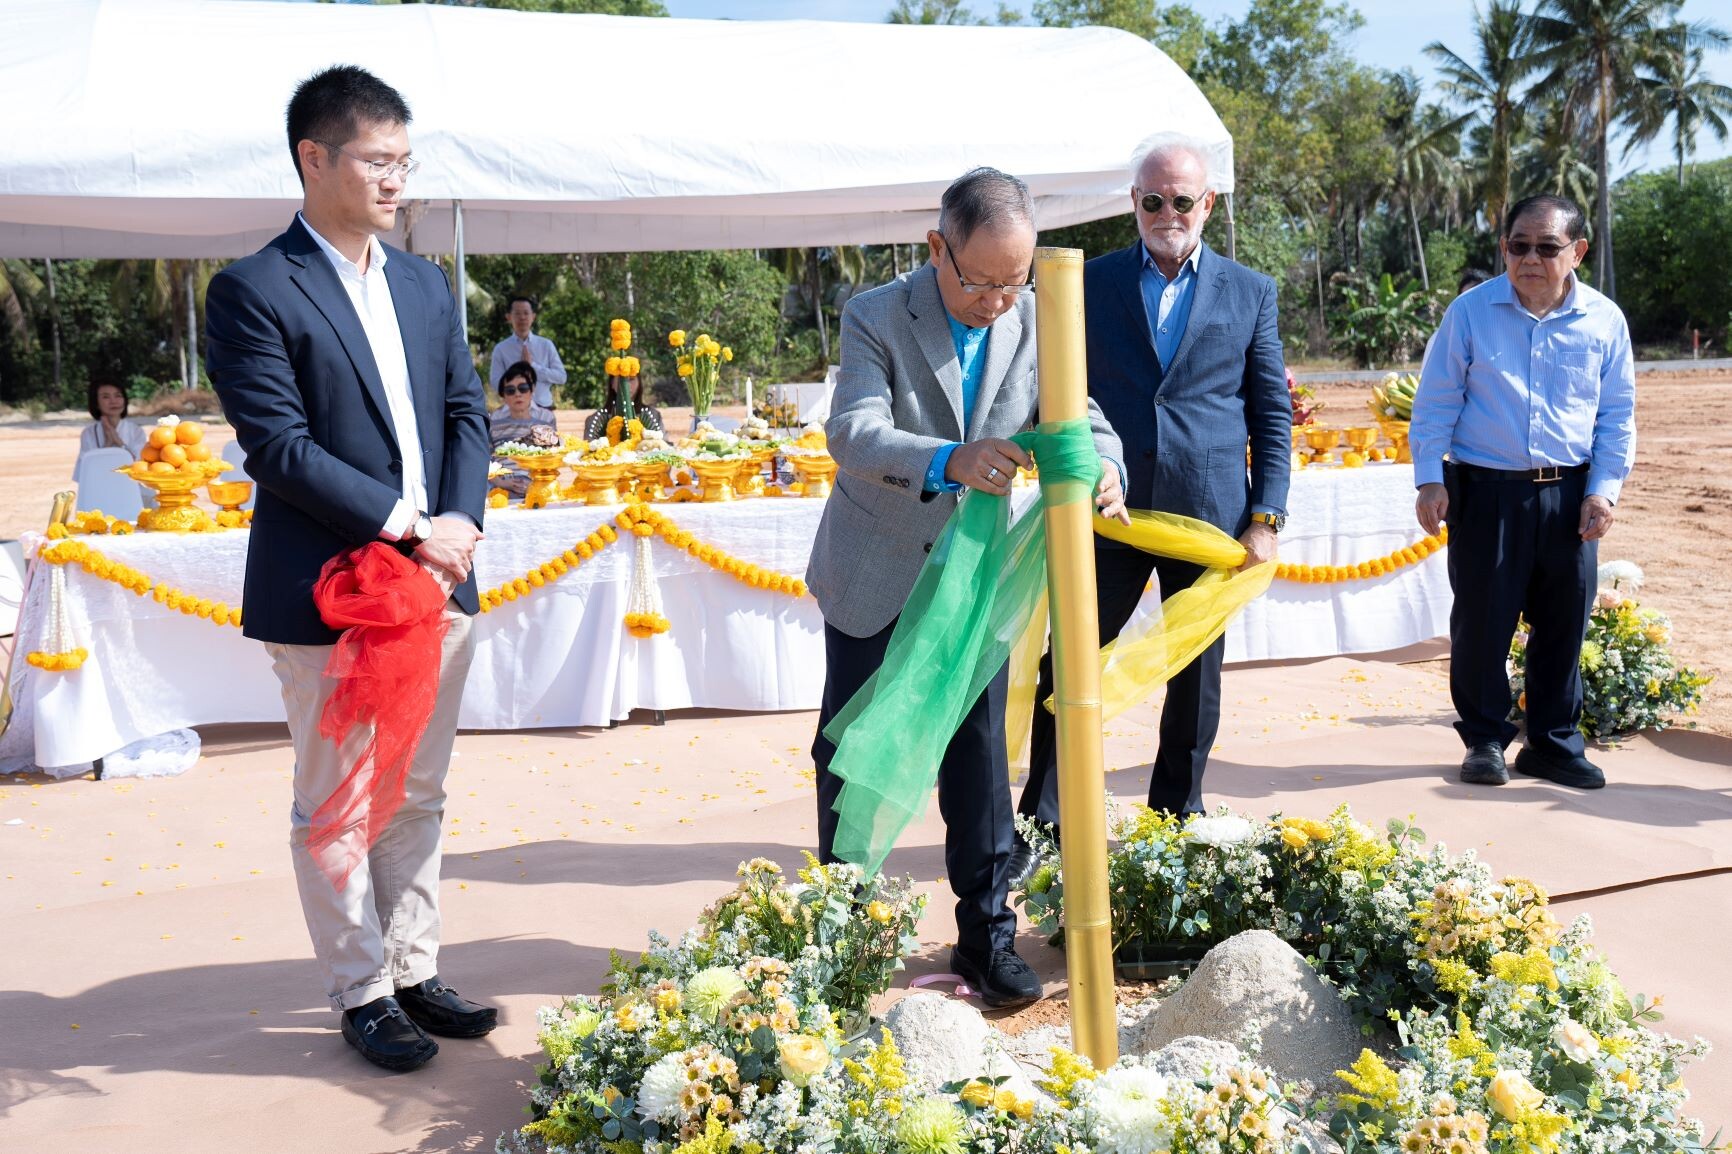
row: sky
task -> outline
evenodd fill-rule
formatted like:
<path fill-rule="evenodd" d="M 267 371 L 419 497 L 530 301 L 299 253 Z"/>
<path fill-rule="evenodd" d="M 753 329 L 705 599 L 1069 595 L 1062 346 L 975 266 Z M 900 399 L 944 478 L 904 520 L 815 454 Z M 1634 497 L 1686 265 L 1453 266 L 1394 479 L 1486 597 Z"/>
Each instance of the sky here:
<path fill-rule="evenodd" d="M 1435 80 L 1435 69 L 1422 50 L 1425 45 L 1438 40 L 1471 60 L 1474 0 L 1354 0 L 1366 22 L 1358 33 L 1353 55 L 1359 60 L 1393 69 L 1408 67 L 1428 82 Z M 770 19 L 809 19 L 879 23 L 895 2 L 888 0 L 663 0 L 671 16 L 693 18 Z M 1620 162 L 1614 150 L 1614 177 L 1633 171 L 1669 167 L 1674 159 L 1664 139 Z M 1191 6 L 1209 20 L 1242 17 L 1251 0 L 1189 0 Z M 1724 27 L 1731 25 L 1724 0 L 1686 0 L 1682 11 L 1685 20 L 1713 19 Z M 1718 142 L 1705 130 L 1699 132 L 1695 160 L 1712 160 L 1732 155 L 1732 141 Z M 1710 56 L 1709 71 L 1720 83 L 1732 84 L 1732 51 L 1723 50 Z M 998 8 L 997 0 L 967 0 L 977 14 L 988 15 Z M 1033 0 L 1012 0 L 1010 6 L 1027 12 Z"/>

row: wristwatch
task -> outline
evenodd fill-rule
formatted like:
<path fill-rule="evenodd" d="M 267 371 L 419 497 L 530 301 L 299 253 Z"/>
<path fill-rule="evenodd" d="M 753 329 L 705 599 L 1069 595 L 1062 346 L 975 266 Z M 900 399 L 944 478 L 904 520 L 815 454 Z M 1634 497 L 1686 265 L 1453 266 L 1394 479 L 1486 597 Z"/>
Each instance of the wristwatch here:
<path fill-rule="evenodd" d="M 412 546 L 416 546 L 429 540 L 433 534 L 433 527 L 431 519 L 425 512 L 418 512 L 403 540 Z"/>
<path fill-rule="evenodd" d="M 1251 521 L 1267 524 L 1278 534 L 1283 530 L 1287 521 L 1286 515 L 1282 513 L 1259 512 L 1251 513 Z"/>

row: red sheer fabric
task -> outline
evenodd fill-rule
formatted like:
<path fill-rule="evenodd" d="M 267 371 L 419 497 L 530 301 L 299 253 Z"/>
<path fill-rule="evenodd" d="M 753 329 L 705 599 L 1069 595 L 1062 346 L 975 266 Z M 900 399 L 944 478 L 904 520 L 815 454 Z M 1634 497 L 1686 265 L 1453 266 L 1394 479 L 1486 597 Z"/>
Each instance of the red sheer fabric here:
<path fill-rule="evenodd" d="M 442 613 L 447 598 L 437 582 L 416 562 L 384 543 L 373 542 L 327 561 L 314 588 L 314 599 L 327 626 L 342 631 L 325 670 L 326 676 L 339 682 L 326 702 L 320 721 L 320 736 L 339 745 L 359 726 L 371 728 L 365 745 L 339 787 L 311 816 L 308 850 L 339 893 L 343 890 L 354 867 L 364 859 L 403 802 L 408 769 L 435 707 L 446 624 Z"/>

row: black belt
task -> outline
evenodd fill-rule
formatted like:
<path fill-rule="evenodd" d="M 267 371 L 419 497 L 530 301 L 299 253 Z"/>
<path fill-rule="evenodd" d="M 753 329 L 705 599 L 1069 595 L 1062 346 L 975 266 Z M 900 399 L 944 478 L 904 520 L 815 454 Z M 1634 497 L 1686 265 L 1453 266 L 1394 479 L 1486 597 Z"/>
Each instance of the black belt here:
<path fill-rule="evenodd" d="M 1536 469 L 1520 470 L 1499 469 L 1479 466 L 1463 462 L 1449 462 L 1450 466 L 1463 476 L 1477 480 L 1521 482 L 1540 484 L 1557 482 L 1567 476 L 1585 472 L 1589 469 L 1589 463 L 1585 462 L 1570 466 L 1548 466 Z"/>

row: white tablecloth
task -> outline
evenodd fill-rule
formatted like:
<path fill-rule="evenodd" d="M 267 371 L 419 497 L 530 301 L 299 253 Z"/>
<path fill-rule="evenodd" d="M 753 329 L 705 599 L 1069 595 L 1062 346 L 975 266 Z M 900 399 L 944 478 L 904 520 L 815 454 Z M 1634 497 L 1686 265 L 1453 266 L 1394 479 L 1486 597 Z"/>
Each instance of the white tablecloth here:
<path fill-rule="evenodd" d="M 1251 604 L 1228 630 L 1226 657 L 1227 662 L 1304 658 L 1394 650 L 1447 634 L 1451 598 L 1444 550 L 1416 563 L 1380 577 L 1330 584 L 1274 583 L 1266 596 Z M 1415 519 L 1412 465 L 1375 464 L 1355 469 L 1310 466 L 1293 474 L 1288 504 L 1288 523 L 1280 539 L 1280 559 L 1291 564 L 1354 566 L 1414 544 L 1425 535 Z"/>
<path fill-rule="evenodd" d="M 465 690 L 459 725 L 472 730 L 605 725 L 637 708 L 768 711 L 816 708 L 823 686 L 822 622 L 814 601 L 753 588 L 652 537 L 651 552 L 670 631 L 652 638 L 632 638 L 622 626 L 634 563 L 634 538 L 622 532 L 620 540 L 547 587 L 477 618 L 475 658 Z M 139 738 L 194 724 L 283 720 L 279 686 L 263 647 L 234 629 L 180 614 L 67 565 L 67 607 L 76 642 L 91 654 L 77 673 L 45 673 L 16 660 L 13 723 L 0 742 L 0 758 L 30 755 L 43 767 L 87 763 Z M 824 503 L 817 500 L 777 499 L 662 506 L 669 517 L 701 541 L 771 570 L 802 577 Z M 239 605 L 249 532 L 233 531 L 205 536 L 154 534 L 85 538 L 105 555 L 195 595 Z M 492 588 L 565 550 L 618 513 L 617 507 L 490 511 L 476 561 L 481 588 Z M 48 615 L 48 566 L 37 565 L 22 617 L 18 652 L 42 648 Z"/>
<path fill-rule="evenodd" d="M 478 618 L 476 657 L 465 690 L 460 725 L 472 729 L 595 726 L 626 717 L 634 708 L 764 711 L 816 709 L 824 682 L 821 619 L 814 601 L 751 588 L 655 538 L 650 547 L 670 632 L 643 640 L 622 629 L 633 564 L 633 538 L 622 539 L 558 581 Z M 200 723 L 282 721 L 279 687 L 262 647 L 234 629 L 187 617 L 67 565 L 68 609 L 78 643 L 91 657 L 76 674 L 44 673 L 15 660 L 14 721 L 0 741 L 0 759 L 32 755 L 42 767 L 86 763 L 141 738 Z M 1450 596 L 1442 553 L 1383 577 L 1329 585 L 1277 582 L 1228 631 L 1227 661 L 1288 659 L 1396 649 L 1446 633 Z M 1412 544 L 1422 536 L 1413 519 L 1412 468 L 1387 464 L 1354 470 L 1311 468 L 1294 475 L 1282 559 L 1305 564 L 1356 564 Z M 803 576 L 823 501 L 777 499 L 660 507 L 700 540 L 777 572 Z M 190 537 L 150 534 L 85 539 L 105 554 L 193 594 L 239 605 L 248 532 Z M 476 566 L 483 588 L 491 588 L 558 554 L 618 512 L 578 507 L 490 512 Z M 43 648 L 48 602 L 47 566 L 37 565 L 21 618 L 17 652 Z"/>

